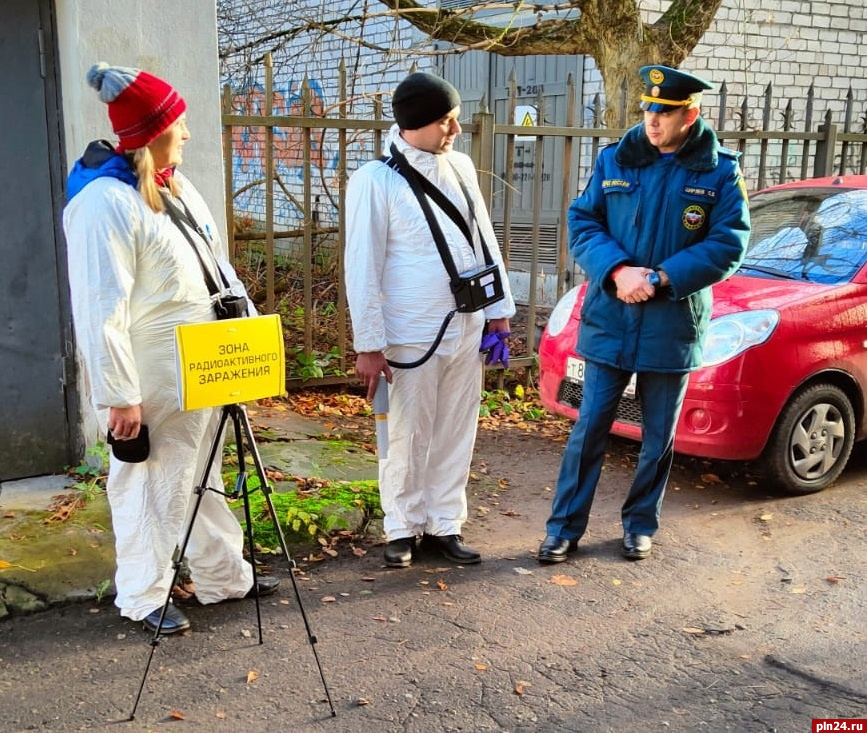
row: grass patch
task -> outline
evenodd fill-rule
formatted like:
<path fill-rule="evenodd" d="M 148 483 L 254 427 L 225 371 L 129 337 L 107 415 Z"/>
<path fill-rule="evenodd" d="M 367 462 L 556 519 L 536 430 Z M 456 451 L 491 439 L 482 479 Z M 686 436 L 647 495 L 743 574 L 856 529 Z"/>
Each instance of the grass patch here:
<path fill-rule="evenodd" d="M 329 481 L 321 479 L 306 479 L 301 487 L 283 492 L 272 491 L 271 499 L 280 526 L 288 545 L 308 544 L 322 540 L 328 541 L 338 534 L 354 535 L 363 533 L 373 519 L 382 517 L 377 481 Z M 259 486 L 258 476 L 248 478 L 248 492 L 255 544 L 265 552 L 276 552 L 280 546 L 276 530 L 263 493 L 253 490 Z M 241 516 L 242 525 L 246 523 Z"/>

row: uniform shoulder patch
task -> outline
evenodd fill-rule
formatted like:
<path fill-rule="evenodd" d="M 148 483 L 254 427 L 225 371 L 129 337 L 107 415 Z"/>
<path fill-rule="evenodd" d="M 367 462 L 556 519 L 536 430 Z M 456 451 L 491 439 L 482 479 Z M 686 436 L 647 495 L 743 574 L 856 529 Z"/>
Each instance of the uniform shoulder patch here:
<path fill-rule="evenodd" d="M 602 187 L 603 191 L 609 191 L 613 190 L 624 191 L 628 191 L 632 189 L 633 185 L 631 182 L 624 179 L 611 178 L 602 180 Z"/>

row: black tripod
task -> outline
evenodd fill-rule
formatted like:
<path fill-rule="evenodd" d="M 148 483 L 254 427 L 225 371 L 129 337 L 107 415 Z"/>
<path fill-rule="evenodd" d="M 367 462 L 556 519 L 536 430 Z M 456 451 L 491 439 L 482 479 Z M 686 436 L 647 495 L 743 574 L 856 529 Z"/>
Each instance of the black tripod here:
<path fill-rule="evenodd" d="M 268 482 L 245 407 L 237 404 L 223 406 L 219 425 L 214 437 L 200 483 L 195 490 L 197 497 L 184 536 L 173 561 L 174 575 L 156 628 L 150 642 L 151 648 L 147 663 L 129 720 L 133 720 L 137 709 L 160 636 L 168 606 L 171 601 L 171 590 L 177 582 L 196 517 L 206 491 L 212 491 L 229 498 L 243 497 L 247 539 L 253 572 L 259 640 L 259 644 L 263 644 L 263 639 L 257 568 L 254 555 L 254 543 L 245 456 L 245 442 L 253 459 L 261 490 L 279 542 L 281 550 L 289 565 L 289 572 L 294 592 L 333 718 L 336 714 L 315 645 L 317 640 L 311 629 L 303 605 L 295 575 L 296 565 L 288 551 L 284 535 L 271 498 L 272 490 Z M 217 454 L 222 448 L 222 438 L 227 420 L 231 417 L 233 423 L 239 468 L 238 478 L 233 492 L 229 493 L 206 485 Z"/>

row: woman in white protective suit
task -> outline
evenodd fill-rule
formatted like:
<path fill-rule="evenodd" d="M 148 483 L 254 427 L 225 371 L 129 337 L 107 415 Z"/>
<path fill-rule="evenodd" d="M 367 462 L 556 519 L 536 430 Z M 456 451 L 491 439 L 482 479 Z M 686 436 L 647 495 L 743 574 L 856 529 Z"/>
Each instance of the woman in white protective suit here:
<path fill-rule="evenodd" d="M 105 104 L 119 144 L 115 148 L 105 141 L 92 142 L 69 176 L 64 221 L 75 334 L 89 382 L 91 400 L 102 424 L 114 437 L 107 488 L 116 543 L 116 604 L 123 616 L 142 621 L 148 630 L 156 631 L 174 573 L 173 552 L 185 532 L 197 481 L 201 479 L 219 423 L 220 412 L 212 408 L 182 412 L 179 408 L 174 343 L 176 325 L 216 320 L 213 299 L 205 279 L 205 267 L 215 283 L 226 283 L 252 315 L 255 311 L 215 237 L 218 229 L 203 199 L 188 180 L 175 170 L 182 161 L 182 148 L 188 138 L 185 101 L 168 83 L 144 71 L 100 63 L 91 68 L 86 78 Z M 254 594 L 252 567 L 243 557 L 243 532 L 222 495 L 213 491 L 204 491 L 185 552 L 198 601 L 205 604 Z M 190 628 L 189 619 L 172 604 L 168 604 L 159 633 L 170 634 Z M 258 576 L 258 594 L 265 595 L 277 590 L 278 578 Z M 221 488 L 220 457 L 214 460 L 206 486 Z M 183 220 L 168 216 L 164 196 L 183 214 Z M 134 456 L 123 455 L 139 450 L 147 433 L 149 452 Z"/>

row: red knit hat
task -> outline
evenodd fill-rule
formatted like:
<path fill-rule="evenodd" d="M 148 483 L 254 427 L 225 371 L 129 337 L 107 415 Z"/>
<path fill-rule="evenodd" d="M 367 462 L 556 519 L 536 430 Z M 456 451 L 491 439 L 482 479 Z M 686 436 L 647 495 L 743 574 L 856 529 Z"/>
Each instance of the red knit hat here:
<path fill-rule="evenodd" d="M 186 103 L 176 90 L 164 81 L 144 71 L 132 68 L 112 66 L 100 61 L 87 72 L 87 83 L 98 91 L 101 100 L 106 103 L 113 130 L 119 139 L 119 149 L 132 150 L 146 146 L 171 126 L 186 110 Z"/>

